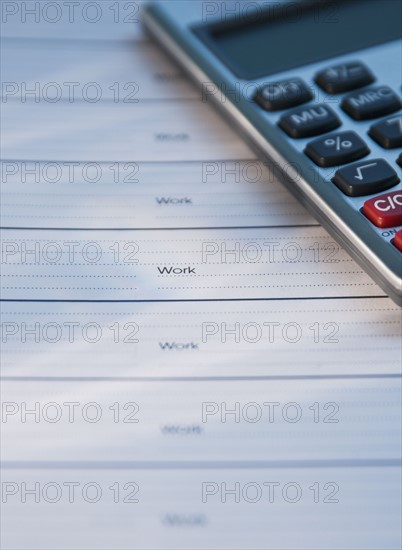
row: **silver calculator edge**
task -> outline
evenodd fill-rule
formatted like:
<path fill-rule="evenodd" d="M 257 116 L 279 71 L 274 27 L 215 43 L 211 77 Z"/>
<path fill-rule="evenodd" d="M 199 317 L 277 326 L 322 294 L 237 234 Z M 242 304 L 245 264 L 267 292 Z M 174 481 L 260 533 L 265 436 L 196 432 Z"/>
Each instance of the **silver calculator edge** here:
<path fill-rule="evenodd" d="M 272 162 L 279 172 L 280 180 L 287 188 L 328 231 L 334 238 L 357 262 L 397 305 L 402 306 L 402 275 L 396 275 L 350 228 L 310 185 L 293 167 L 287 164 L 288 160 L 262 135 L 233 102 L 227 97 L 222 101 L 223 93 L 211 93 L 211 98 L 223 115 L 236 125 L 242 136 L 261 158 L 263 156 Z M 200 88 L 206 82 L 210 83 L 211 79 L 186 52 L 184 48 L 180 46 L 180 40 L 176 41 L 173 37 L 164 27 L 163 14 L 157 3 L 150 3 L 144 6 L 142 13 L 142 21 L 149 32 L 166 50 Z M 281 171 L 281 167 L 287 165 L 286 172 Z"/>

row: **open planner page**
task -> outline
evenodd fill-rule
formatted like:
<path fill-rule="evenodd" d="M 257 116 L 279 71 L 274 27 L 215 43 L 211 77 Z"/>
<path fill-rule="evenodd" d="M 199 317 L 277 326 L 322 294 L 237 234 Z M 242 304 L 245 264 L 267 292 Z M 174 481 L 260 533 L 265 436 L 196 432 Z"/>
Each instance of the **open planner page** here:
<path fill-rule="evenodd" d="M 145 34 L 140 21 L 141 3 L 104 0 L 95 2 L 2 2 L 1 302 L 1 427 L 2 491 L 1 547 L 8 550 L 232 550 L 380 550 L 401 548 L 401 311 L 274 177 L 268 161 L 260 160 L 185 76 Z"/>

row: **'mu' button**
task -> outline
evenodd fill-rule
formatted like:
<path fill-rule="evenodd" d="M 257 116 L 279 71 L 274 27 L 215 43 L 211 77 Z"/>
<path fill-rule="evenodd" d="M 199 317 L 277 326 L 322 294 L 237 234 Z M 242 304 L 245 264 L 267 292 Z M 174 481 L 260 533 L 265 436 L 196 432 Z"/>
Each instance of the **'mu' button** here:
<path fill-rule="evenodd" d="M 330 107 L 324 105 L 314 104 L 312 105 L 298 108 L 282 116 L 278 123 L 279 127 L 283 130 L 290 136 L 294 138 L 301 138 L 313 136 L 328 132 L 340 126 L 341 122 Z"/>

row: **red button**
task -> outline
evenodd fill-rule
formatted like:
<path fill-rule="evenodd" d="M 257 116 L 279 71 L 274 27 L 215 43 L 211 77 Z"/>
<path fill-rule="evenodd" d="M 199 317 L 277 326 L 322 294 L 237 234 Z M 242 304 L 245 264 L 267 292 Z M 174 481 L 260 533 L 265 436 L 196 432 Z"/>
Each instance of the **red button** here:
<path fill-rule="evenodd" d="M 402 230 L 401 230 L 396 233 L 394 238 L 393 241 L 394 246 L 400 250 L 402 253 Z"/>
<path fill-rule="evenodd" d="M 381 195 L 366 201 L 363 207 L 363 213 L 375 226 L 382 228 L 387 228 L 402 225 L 402 190 L 399 190 Z"/>

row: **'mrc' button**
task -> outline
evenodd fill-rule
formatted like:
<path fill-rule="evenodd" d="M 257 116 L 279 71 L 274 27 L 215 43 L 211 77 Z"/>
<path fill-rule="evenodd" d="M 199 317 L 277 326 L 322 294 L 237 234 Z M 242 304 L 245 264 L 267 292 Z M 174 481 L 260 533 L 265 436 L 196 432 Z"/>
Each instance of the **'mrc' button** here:
<path fill-rule="evenodd" d="M 356 92 L 346 97 L 342 102 L 341 108 L 355 120 L 366 120 L 386 115 L 395 112 L 401 108 L 401 101 L 397 94 L 388 86 L 377 86 L 364 91 Z"/>
<path fill-rule="evenodd" d="M 378 227 L 385 228 L 394 227 L 402 225 L 402 190 L 387 193 L 376 197 L 366 201 L 362 209 L 363 213 L 372 223 Z"/>

